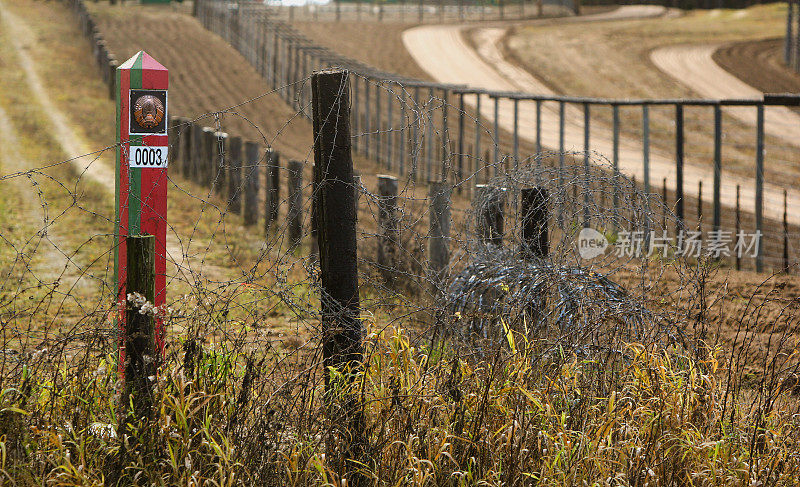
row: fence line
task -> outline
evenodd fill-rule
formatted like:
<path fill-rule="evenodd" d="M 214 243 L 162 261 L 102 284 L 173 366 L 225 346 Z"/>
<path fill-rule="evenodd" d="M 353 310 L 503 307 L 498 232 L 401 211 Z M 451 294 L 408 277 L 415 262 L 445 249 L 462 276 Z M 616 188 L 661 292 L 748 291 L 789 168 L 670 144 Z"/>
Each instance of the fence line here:
<path fill-rule="evenodd" d="M 700 180 L 712 187 L 714 229 L 732 229 L 735 186 L 740 186 L 742 202 L 756 217 L 750 230 L 766 236 L 756 261 L 756 269 L 763 270 L 765 258 L 775 267 L 782 263 L 779 239 L 772 230 L 781 227 L 783 180 L 764 178 L 764 147 L 768 136 L 763 123 L 765 107 L 787 107 L 799 104 L 797 97 L 775 96 L 741 100 L 653 99 L 611 99 L 498 92 L 417 80 L 378 70 L 320 47 L 283 22 L 275 8 L 253 4 L 231 4 L 210 0 L 199 0 L 197 14 L 204 26 L 232 43 L 254 66 L 273 67 L 261 71 L 274 90 L 286 84 L 290 88 L 278 91 L 288 103 L 308 116 L 304 101 L 310 98 L 307 80 L 312 71 L 334 65 L 346 67 L 353 75 L 354 149 L 398 173 L 417 177 L 420 168 L 425 179 L 431 179 L 434 173 L 446 174 L 455 162 L 456 187 L 464 186 L 464 180 L 481 177 L 481 146 L 488 143 L 493 149 L 493 159 L 483 161 L 483 167 L 499 168 L 508 150 L 515 165 L 524 159 L 522 146 L 527 145 L 534 154 L 546 146 L 561 152 L 570 147 L 578 129 L 583 135 L 582 151 L 612 154 L 613 167 L 641 181 L 648 192 L 653 180 L 668 179 L 679 220 L 694 219 L 684 209 L 691 199 L 697 200 Z M 752 177 L 723 168 L 723 113 L 741 117 L 741 110 L 753 110 L 760 115 L 753 131 L 756 144 L 725 143 L 735 150 L 739 166 L 749 157 L 755 169 Z M 699 110 L 710 108 L 715 115 L 712 142 L 714 157 L 709 169 L 704 168 L 707 160 L 691 151 L 688 164 L 683 112 Z M 674 110 L 674 153 L 670 156 L 667 145 L 657 146 L 650 127 L 653 112 L 671 106 Z M 630 137 L 620 137 L 620 111 L 639 107 L 642 114 L 642 139 L 632 145 Z M 610 108 L 615 115 L 610 122 L 614 145 L 605 146 L 605 124 L 589 128 L 594 114 Z M 788 187 L 787 206 L 796 208 L 800 194 Z M 409 162 L 404 143 L 421 143 Z M 448 117 L 447 108 L 451 100 L 459 110 L 459 117 Z M 468 134 L 466 116 L 475 120 L 473 135 Z M 769 121 L 780 130 L 780 123 L 773 118 Z M 490 129 L 481 122 L 494 119 Z M 531 138 L 521 131 L 535 130 Z M 466 172 L 465 161 L 475 163 Z M 573 115 L 576 108 L 584 113 L 579 116 Z M 393 105 L 402 105 L 402 110 L 393 110 Z M 800 220 L 790 218 L 794 227 Z M 451 141 L 458 150 L 450 151 Z"/>

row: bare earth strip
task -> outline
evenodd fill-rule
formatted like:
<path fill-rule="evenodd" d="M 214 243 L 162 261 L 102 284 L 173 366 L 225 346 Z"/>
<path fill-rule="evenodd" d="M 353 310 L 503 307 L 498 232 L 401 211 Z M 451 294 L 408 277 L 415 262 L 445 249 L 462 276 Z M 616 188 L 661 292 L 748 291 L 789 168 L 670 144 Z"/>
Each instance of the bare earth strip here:
<path fill-rule="evenodd" d="M 35 68 L 35 64 L 27 52 L 26 45 L 33 42 L 34 35 L 23 21 L 4 7 L 0 0 L 0 7 L 4 27 L 7 31 L 16 51 L 21 68 L 25 71 L 30 89 L 44 112 L 49 118 L 53 134 L 70 158 L 72 163 L 80 173 L 108 188 L 113 194 L 115 182 L 114 170 L 109 167 L 110 162 L 101 163 L 88 147 L 71 128 L 62 112 L 55 107 L 40 78 Z"/>
<path fill-rule="evenodd" d="M 663 47 L 651 52 L 650 57 L 653 63 L 665 73 L 705 97 L 712 98 L 760 98 L 764 93 L 733 76 L 714 61 L 713 55 L 720 45 L 684 45 Z M 785 107 L 769 107 L 765 112 L 765 132 L 795 146 L 800 146 L 800 116 Z M 756 110 L 751 107 L 726 107 L 725 111 L 739 120 L 752 126 L 756 126 Z"/>
<path fill-rule="evenodd" d="M 81 176 L 99 183 L 109 197 L 113 198 L 115 190 L 115 174 L 113 168 L 115 151 L 109 148 L 98 151 L 92 150 L 89 146 L 72 128 L 63 112 L 56 107 L 36 70 L 36 64 L 28 54 L 26 46 L 35 41 L 35 36 L 25 22 L 6 8 L 0 0 L 0 24 L 8 32 L 19 61 L 20 67 L 26 74 L 31 92 L 49 120 L 53 137 L 61 146 L 65 154 Z M 172 232 L 168 232 L 167 241 L 167 260 L 177 266 L 175 271 L 182 274 L 194 271 L 200 271 L 205 274 L 222 275 L 228 271 L 204 262 L 202 264 L 190 263 L 188 254 L 179 237 Z"/>
<path fill-rule="evenodd" d="M 14 242 L 19 245 L 17 250 L 20 254 L 35 255 L 35 261 L 32 269 L 34 277 L 41 282 L 55 281 L 68 277 L 67 283 L 70 287 L 76 280 L 76 271 L 80 273 L 80 266 L 76 265 L 74 269 L 70 267 L 70 258 L 61 250 L 64 246 L 61 240 L 44 217 L 43 207 L 35 205 L 31 198 L 21 197 L 17 208 L 19 212 L 16 216 L 24 221 L 28 225 L 37 230 L 37 234 L 33 236 L 28 236 L 26 242 Z M 34 168 L 33 164 L 22 156 L 17 149 L 20 143 L 18 131 L 2 106 L 0 106 L 0 165 L 3 169 L 3 174 L 24 172 Z"/>
<path fill-rule="evenodd" d="M 418 26 L 404 32 L 403 42 L 419 66 L 437 80 L 444 83 L 465 84 L 477 88 L 498 91 L 520 91 L 538 94 L 553 94 L 543 83 L 526 71 L 504 60 L 498 45 L 505 29 L 483 29 L 475 35 L 480 45 L 477 52 L 463 39 L 464 26 L 442 25 Z M 755 203 L 755 187 L 753 179 L 740 176 L 723 171 L 720 202 L 729 207 L 735 207 L 735 185 L 741 185 L 741 201 L 744 208 L 753 208 Z M 640 141 L 622 137 L 620 141 L 619 162 L 620 170 L 629 177 L 636 176 L 637 180 L 643 181 L 643 148 Z M 698 180 L 708 188 L 713 185 L 713 173 L 708 164 L 690 158 L 686 160 L 684 170 L 684 192 L 697 197 Z M 583 113 L 572 105 L 566 109 L 565 134 L 565 150 L 583 150 Z M 542 145 L 550 149 L 559 149 L 558 109 L 548 102 L 542 109 Z M 675 180 L 675 162 L 670 154 L 652 151 L 650 155 L 650 181 Z M 764 184 L 764 213 L 766 217 L 778 220 L 783 216 L 783 188 L 770 184 Z M 612 153 L 612 134 L 610 128 L 594 125 L 591 130 L 591 149 L 609 158 Z M 529 137 L 535 124 L 535 108 L 532 103 L 521 103 L 519 107 L 519 121 L 521 137 L 533 142 Z M 507 100 L 499 106 L 499 124 L 504 130 L 513 131 L 513 103 Z M 481 117 L 490 122 L 494 120 L 492 100 L 485 96 L 481 103 Z M 792 189 L 788 192 L 789 206 L 800 204 L 800 191 Z M 789 214 L 791 224 L 800 224 L 800 214 Z M 616 15 L 629 15 L 623 6 Z M 468 97 L 467 103 L 474 104 L 474 97 Z"/>

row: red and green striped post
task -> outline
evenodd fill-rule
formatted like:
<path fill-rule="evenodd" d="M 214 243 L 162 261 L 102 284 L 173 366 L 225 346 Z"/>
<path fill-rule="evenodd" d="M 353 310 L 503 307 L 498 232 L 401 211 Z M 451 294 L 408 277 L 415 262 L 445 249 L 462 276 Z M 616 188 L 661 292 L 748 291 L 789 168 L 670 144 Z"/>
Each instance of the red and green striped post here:
<path fill-rule="evenodd" d="M 127 258 L 126 237 L 133 235 L 153 235 L 155 239 L 155 300 L 152 304 L 161 310 L 165 302 L 166 293 L 167 166 L 168 140 L 167 132 L 168 110 L 167 100 L 168 70 L 145 52 L 140 51 L 116 69 L 117 100 L 117 152 L 115 206 L 115 276 L 119 309 L 119 325 L 124 334 L 126 327 L 125 311 L 127 296 L 126 284 L 127 272 Z M 163 319 L 157 315 L 155 326 L 157 347 L 163 354 L 164 336 Z M 124 350 L 120 350 L 120 364 L 124 364 Z"/>

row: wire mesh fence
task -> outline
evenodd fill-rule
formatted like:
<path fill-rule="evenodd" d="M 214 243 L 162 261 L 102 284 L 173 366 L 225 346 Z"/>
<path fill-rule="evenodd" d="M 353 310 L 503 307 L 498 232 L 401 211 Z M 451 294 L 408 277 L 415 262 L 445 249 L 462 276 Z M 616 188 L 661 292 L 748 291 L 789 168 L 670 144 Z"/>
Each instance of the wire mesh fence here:
<path fill-rule="evenodd" d="M 798 233 L 791 213 L 783 210 L 796 204 L 799 196 L 787 182 L 795 149 L 795 135 L 800 119 L 787 107 L 796 105 L 796 98 L 776 96 L 749 100 L 613 100 L 497 92 L 439 83 L 421 82 L 378 71 L 317 46 L 283 22 L 273 20 L 269 6 L 207 2 L 199 4 L 198 15 L 206 27 L 230 41 L 274 86 L 291 85 L 282 96 L 305 114 L 310 94 L 306 80 L 312 71 L 329 65 L 342 65 L 357 74 L 353 84 L 354 129 L 366 135 L 357 137 L 353 146 L 361 153 L 403 173 L 411 173 L 427 179 L 454 169 L 461 178 L 468 165 L 474 175 L 479 177 L 478 161 L 520 160 L 545 149 L 561 152 L 576 150 L 601 153 L 612 161 L 612 167 L 637 180 L 646 192 L 662 193 L 681 220 L 710 232 L 761 234 L 756 259 L 727 258 L 731 265 L 759 270 L 785 268 L 796 259 L 797 250 L 782 247 Z M 424 122 L 409 118 L 409 104 L 418 107 Z M 409 140 L 422 140 L 416 153 L 409 152 Z"/>
<path fill-rule="evenodd" d="M 273 4 L 270 9 L 271 16 L 275 19 L 289 22 L 300 21 L 328 22 L 335 21 L 349 22 L 356 21 L 437 23 L 448 22 L 489 21 L 549 17 L 570 15 L 577 12 L 579 7 L 571 0 L 552 0 L 532 2 L 518 1 L 484 1 L 430 2 L 371 2 L 358 0 L 354 2 L 337 2 L 325 3 L 307 2 L 296 5 Z"/>

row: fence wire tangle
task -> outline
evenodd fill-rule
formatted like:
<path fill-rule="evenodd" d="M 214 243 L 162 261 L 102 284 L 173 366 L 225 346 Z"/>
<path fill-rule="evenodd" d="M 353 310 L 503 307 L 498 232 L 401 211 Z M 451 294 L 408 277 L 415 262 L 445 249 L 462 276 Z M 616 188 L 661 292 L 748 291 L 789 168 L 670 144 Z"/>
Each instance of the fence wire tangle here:
<path fill-rule="evenodd" d="M 405 89 L 336 71 L 340 79 L 332 91 L 322 90 L 313 76 L 298 81 L 313 87 L 296 111 L 312 118 L 305 159 L 287 158 L 262 141 L 280 141 L 279 134 L 263 132 L 260 145 L 231 131 L 220 111 L 197 118 L 177 117 L 170 122 L 170 212 L 167 308 L 153 311 L 136 294 L 129 297 L 129 312 L 161 315 L 167 329 L 165 355 L 151 377 L 153 418 L 125 417 L 116 351 L 121 337 L 113 319 L 113 212 L 99 188 L 76 186 L 74 171 L 30 170 L 3 176 L 1 195 L 38 195 L 29 226 L 2 225 L 1 335 L 3 478 L 21 485 L 49 482 L 187 485 L 206 482 L 246 485 L 384 484 L 441 485 L 452 482 L 521 485 L 534 482 L 564 485 L 576 480 L 643 483 L 647 479 L 695 479 L 695 473 L 722 464 L 728 472 L 720 484 L 740 478 L 788 485 L 797 474 L 796 423 L 780 419 L 797 412 L 792 382 L 798 372 L 793 340 L 797 332 L 797 308 L 768 283 L 744 296 L 714 280 L 720 269 L 709 255 L 689 256 L 675 245 L 653 254 L 614 253 L 623 231 L 652 235 L 691 230 L 660 197 L 642 189 L 602 156 L 591 152 L 541 151 L 532 156 L 494 155 L 490 128 L 481 134 L 490 156 L 450 148 L 452 128 L 437 121 L 444 110 L 448 121 L 478 118 L 435 95 L 418 102 Z M 385 108 L 389 97 L 404 122 L 381 126 L 356 111 L 356 100 Z M 331 256 L 345 259 L 351 301 L 345 313 L 328 280 L 346 274 L 323 265 Z M 325 349 L 340 320 L 359 333 L 361 361 L 351 348 Z M 710 459 L 696 441 L 670 441 L 685 430 L 705 442 L 729 445 L 737 458 Z M 344 251 L 328 245 L 352 229 L 356 247 Z M 612 474 L 604 465 L 627 461 L 641 447 L 635 465 Z M 582 240 L 597 242 L 603 252 L 582 252 Z M 371 155 L 348 161 L 352 146 Z M 381 97 L 355 97 L 365 85 Z M 331 105 L 320 102 L 321 91 L 339 98 Z M 333 174 L 332 161 L 345 164 L 345 172 Z M 574 467 L 557 466 L 574 454 Z M 278 86 L 280 93 L 295 88 L 295 82 Z M 760 465 L 750 473 L 741 461 Z"/>

